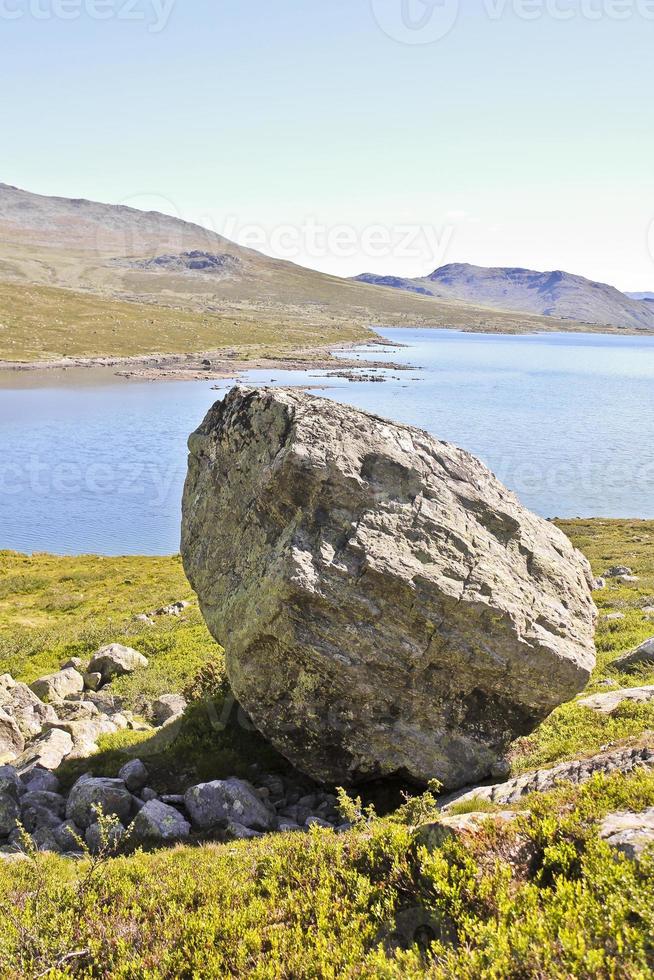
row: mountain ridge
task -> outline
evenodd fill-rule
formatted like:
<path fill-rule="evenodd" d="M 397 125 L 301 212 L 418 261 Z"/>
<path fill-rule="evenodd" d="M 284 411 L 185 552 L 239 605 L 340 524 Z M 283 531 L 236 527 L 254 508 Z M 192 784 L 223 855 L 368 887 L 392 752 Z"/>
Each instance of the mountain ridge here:
<path fill-rule="evenodd" d="M 355 277 L 355 281 L 413 292 L 426 292 L 440 300 L 458 300 L 516 312 L 527 313 L 625 329 L 654 330 L 654 309 L 646 301 L 634 298 L 612 286 L 561 270 L 541 272 L 521 267 L 486 267 L 463 263 L 451 263 L 438 268 L 426 276 L 413 279 L 364 273 Z"/>

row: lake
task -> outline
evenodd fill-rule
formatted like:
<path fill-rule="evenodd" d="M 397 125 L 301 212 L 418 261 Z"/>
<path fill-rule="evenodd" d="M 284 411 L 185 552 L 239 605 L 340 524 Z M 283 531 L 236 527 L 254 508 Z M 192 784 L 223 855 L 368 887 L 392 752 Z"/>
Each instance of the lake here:
<path fill-rule="evenodd" d="M 596 334 L 488 335 L 424 329 L 379 329 L 384 338 L 403 347 L 360 347 L 355 356 L 414 366 L 411 371 L 379 370 L 386 382 L 350 382 L 318 372 L 254 371 L 243 377 L 249 383 L 322 385 L 327 396 L 425 429 L 476 454 L 533 509 L 544 516 L 654 517 L 654 338 Z M 234 382 L 144 382 L 120 380 L 105 371 L 88 370 L 35 377 L 25 374 L 5 376 L 0 392 L 0 548 L 61 553 L 164 554 L 178 550 L 181 494 L 186 465 L 186 439 L 208 409 Z"/>

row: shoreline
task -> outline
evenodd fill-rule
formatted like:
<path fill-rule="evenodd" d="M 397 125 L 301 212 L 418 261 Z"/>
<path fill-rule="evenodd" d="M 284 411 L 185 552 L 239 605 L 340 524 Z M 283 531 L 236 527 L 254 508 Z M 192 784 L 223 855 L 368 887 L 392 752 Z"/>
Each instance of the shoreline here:
<path fill-rule="evenodd" d="M 220 381 L 234 379 L 251 370 L 335 370 L 372 369 L 413 370 L 412 366 L 383 361 L 351 359 L 345 356 L 337 357 L 337 352 L 346 352 L 367 346 L 396 347 L 401 345 L 386 340 L 378 335 L 371 335 L 370 339 L 311 347 L 289 348 L 285 353 L 255 356 L 247 359 L 223 348 L 190 354 L 170 354 L 156 353 L 148 355 L 118 356 L 93 356 L 22 362 L 0 361 L 0 388 L 15 387 L 16 379 L 37 380 L 34 375 L 53 376 L 51 380 L 65 381 L 70 379 L 69 372 L 80 377 L 88 371 L 88 381 L 98 372 L 125 380 L 152 381 L 172 380 L 179 381 L 203 380 Z"/>

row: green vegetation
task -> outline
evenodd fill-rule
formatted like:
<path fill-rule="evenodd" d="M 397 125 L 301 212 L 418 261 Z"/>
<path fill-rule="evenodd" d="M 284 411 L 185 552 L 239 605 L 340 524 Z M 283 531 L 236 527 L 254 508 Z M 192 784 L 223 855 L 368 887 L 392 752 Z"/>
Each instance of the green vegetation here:
<path fill-rule="evenodd" d="M 278 356 L 295 347 L 313 347 L 369 339 L 370 333 L 356 317 L 311 315 L 289 311 L 234 310 L 224 315 L 121 300 L 55 287 L 0 282 L 0 360 L 15 361 L 56 360 L 62 357 L 133 356 L 161 353 L 171 354 L 226 349 L 241 359 Z"/>
<path fill-rule="evenodd" d="M 596 638 L 598 664 L 584 695 L 610 689 L 602 685 L 609 680 L 621 688 L 654 684 L 654 667 L 643 667 L 631 673 L 621 673 L 610 666 L 611 661 L 654 635 L 654 620 L 642 610 L 654 604 L 654 521 L 598 520 L 557 521 L 562 529 L 590 560 L 595 575 L 600 576 L 607 568 L 621 563 L 632 568 L 639 582 L 624 584 L 608 578 L 606 588 L 593 594 L 600 613 Z M 593 712 L 573 701 L 560 707 L 531 735 L 516 742 L 512 751 L 512 766 L 515 774 L 599 751 L 601 747 L 654 729 L 654 704 L 624 704 L 610 717 Z M 608 621 L 605 615 L 616 612 L 624 614 L 624 620 Z"/>
<path fill-rule="evenodd" d="M 605 813 L 654 807 L 654 773 L 595 777 L 580 788 L 569 785 L 524 799 L 524 813 L 509 826 L 493 822 L 493 807 L 474 805 L 489 816 L 479 833 L 449 840 L 431 853 L 416 843 L 412 827 L 436 817 L 434 789 L 379 818 L 362 801 L 340 797 L 354 829 L 342 835 L 314 828 L 309 835 L 278 834 L 251 841 L 136 853 L 94 865 L 89 857 L 76 862 L 42 854 L 0 867 L 0 975 L 8 977 L 215 978 L 434 978 L 618 978 L 644 980 L 654 974 L 654 853 L 632 864 L 598 838 L 598 824 Z M 210 639 L 194 605 L 179 620 L 160 616 L 151 627 L 134 621 L 134 615 L 191 595 L 178 558 L 29 557 L 0 552 L 0 668 L 27 680 L 56 667 L 65 656 L 89 654 L 101 641 L 125 641 L 150 656 L 151 668 L 114 685 L 136 711 L 161 691 L 185 689 L 195 702 L 175 740 L 161 746 L 147 733 L 123 732 L 104 740 L 100 754 L 82 766 L 113 775 L 131 748 L 146 756 L 161 785 L 234 773 L 245 774 L 254 762 L 271 772 L 285 765 L 256 734 L 235 720 L 219 647 Z M 617 562 L 630 565 L 640 580 L 625 586 L 613 581 L 595 596 L 601 614 L 620 610 L 623 621 L 600 620 L 598 631 L 599 664 L 588 690 L 596 692 L 607 679 L 626 686 L 654 682 L 654 670 L 618 675 L 609 661 L 654 633 L 654 623 L 642 610 L 654 602 L 654 521 L 574 521 L 559 524 L 592 561 L 596 575 Z M 654 728 L 654 713 L 646 706 L 632 706 L 606 718 L 573 703 L 560 707 L 533 735 L 517 743 L 512 758 L 515 773 L 590 752 Z M 79 770 L 70 765 L 63 775 L 72 780 Z"/>
<path fill-rule="evenodd" d="M 0 868 L 0 971 L 4 977 L 67 976 L 175 978 L 209 977 L 292 978 L 380 977 L 385 978 L 566 978 L 570 977 L 647 978 L 654 968 L 654 857 L 633 865 L 598 839 L 597 822 L 608 811 L 654 806 L 654 776 L 638 773 L 631 777 L 596 777 L 582 788 L 567 788 L 529 799 L 530 813 L 508 828 L 490 824 L 465 842 L 450 840 L 433 853 L 416 846 L 404 815 L 365 822 L 342 836 L 315 828 L 309 835 L 273 835 L 255 841 L 133 854 L 92 869 L 88 860 L 74 862 L 46 855 Z"/>

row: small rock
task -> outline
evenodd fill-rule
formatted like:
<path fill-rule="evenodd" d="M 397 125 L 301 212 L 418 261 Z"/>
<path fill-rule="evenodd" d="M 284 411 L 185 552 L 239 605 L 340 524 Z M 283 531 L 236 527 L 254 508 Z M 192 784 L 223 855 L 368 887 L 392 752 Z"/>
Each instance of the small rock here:
<path fill-rule="evenodd" d="M 640 813 L 635 813 L 626 811 L 610 814 L 603 819 L 600 828 L 600 836 L 612 847 L 626 855 L 631 860 L 638 860 L 646 848 L 654 843 L 654 808 L 650 808 Z"/>
<path fill-rule="evenodd" d="M 307 818 L 304 825 L 308 828 L 315 826 L 326 829 L 334 830 L 333 825 L 327 821 L 317 816 L 313 815 Z"/>
<path fill-rule="evenodd" d="M 148 771 L 143 762 L 139 759 L 133 759 L 122 766 L 118 773 L 118 777 L 123 780 L 128 790 L 133 793 L 141 789 L 146 785 L 148 777 Z"/>
<path fill-rule="evenodd" d="M 52 706 L 46 704 L 25 684 L 14 680 L 10 674 L 5 674 L 0 677 L 0 707 L 15 720 L 17 725 L 25 739 L 34 737 L 41 733 L 44 722 L 56 720 L 57 716 Z"/>
<path fill-rule="evenodd" d="M 21 778 L 26 791 L 43 791 L 55 793 L 59 791 L 60 784 L 58 778 L 50 771 L 36 766 L 24 774 Z"/>
<path fill-rule="evenodd" d="M 191 787 L 185 794 L 185 805 L 193 826 L 203 830 L 207 830 L 222 826 L 232 821 L 257 830 L 271 830 L 275 822 L 275 816 L 264 804 L 256 794 L 253 787 L 244 780 L 234 779 L 218 780 Z"/>
<path fill-rule="evenodd" d="M 69 733 L 57 728 L 45 732 L 27 747 L 15 761 L 16 768 L 22 772 L 37 767 L 44 769 L 53 770 L 57 769 L 65 757 L 69 755 L 73 748 L 73 741 Z"/>
<path fill-rule="evenodd" d="M 153 702 L 151 708 L 151 716 L 155 725 L 160 726 L 171 719 L 183 714 L 187 706 L 187 702 L 181 695 L 175 694 L 164 694 Z"/>
<path fill-rule="evenodd" d="M 39 678 L 30 685 L 31 690 L 44 702 L 58 702 L 73 694 L 82 692 L 84 687 L 83 676 L 74 668 L 70 667 L 52 674 Z"/>
<path fill-rule="evenodd" d="M 154 789 L 150 787 L 144 787 L 140 794 L 141 799 L 145 802 L 158 799 L 158 795 Z"/>
<path fill-rule="evenodd" d="M 137 842 L 158 841 L 175 841 L 189 838 L 190 825 L 175 808 L 161 801 L 151 800 L 144 804 L 132 823 L 133 840 Z"/>
<path fill-rule="evenodd" d="M 98 854 L 104 847 L 111 853 L 115 853 L 119 848 L 121 842 L 126 832 L 125 827 L 120 823 L 114 825 L 108 835 L 106 840 L 103 840 L 102 831 L 99 822 L 94 822 L 87 827 L 85 835 L 85 841 L 89 849 L 92 854 Z"/>
<path fill-rule="evenodd" d="M 277 831 L 282 833 L 291 832 L 296 832 L 304 830 L 300 825 L 290 820 L 281 820 L 278 824 Z"/>
<path fill-rule="evenodd" d="M 468 834 L 476 834 L 483 830 L 484 824 L 488 821 L 504 824 L 513 823 L 520 815 L 525 816 L 529 812 L 500 811 L 496 812 L 480 811 L 460 815 L 444 816 L 437 821 L 422 825 L 415 830 L 414 839 L 418 844 L 432 851 L 442 846 L 445 841 L 453 837 L 458 837 Z"/>
<path fill-rule="evenodd" d="M 74 822 L 69 820 L 62 823 L 52 831 L 53 836 L 59 848 L 64 852 L 79 852 L 83 851 L 82 841 L 85 839 L 82 831 Z"/>
<path fill-rule="evenodd" d="M 153 620 L 146 614 L 139 614 L 133 617 L 136 622 L 143 623 L 149 625 L 153 625 Z"/>
<path fill-rule="evenodd" d="M 83 674 L 85 667 L 85 663 L 80 658 L 76 657 L 72 657 L 63 663 L 62 662 L 60 669 L 63 670 L 70 668 L 74 669 Z"/>
<path fill-rule="evenodd" d="M 27 831 L 32 833 L 39 828 L 44 827 L 54 830 L 62 823 L 65 806 L 65 799 L 58 794 L 45 791 L 27 792 L 21 801 L 21 820 Z"/>
<path fill-rule="evenodd" d="M 97 820 L 96 806 L 100 806 L 104 816 L 112 815 L 116 817 L 124 824 L 128 822 L 132 811 L 133 803 L 132 796 L 121 779 L 99 778 L 85 776 L 76 782 L 71 790 L 66 807 L 66 818 L 72 820 L 82 829 L 86 829 Z"/>
<path fill-rule="evenodd" d="M 594 586 L 594 590 L 601 590 L 605 588 L 607 584 L 605 578 L 601 577 L 595 579 Z"/>
<path fill-rule="evenodd" d="M 236 821 L 228 821 L 225 829 L 228 836 L 234 840 L 249 840 L 263 836 L 264 835 L 260 832 L 244 825 Z"/>
<path fill-rule="evenodd" d="M 43 825 L 38 827 L 31 835 L 33 843 L 39 851 L 46 851 L 56 853 L 60 853 L 60 849 L 55 834 L 55 828 Z"/>
<path fill-rule="evenodd" d="M 24 750 L 25 740 L 21 732 L 15 719 L 3 709 L 0 707 L 0 763 L 13 761 Z"/>
<path fill-rule="evenodd" d="M 645 686 L 643 687 L 618 689 L 604 694 L 597 694 L 578 700 L 578 704 L 604 715 L 610 715 L 625 702 L 642 703 L 647 703 L 654 700 L 654 686 Z"/>
<path fill-rule="evenodd" d="M 93 702 L 83 700 L 75 702 L 67 701 L 57 705 L 57 709 L 58 721 L 74 721 L 85 720 L 98 717 L 99 713 L 98 709 Z M 56 722 L 51 727 L 57 727 Z"/>
<path fill-rule="evenodd" d="M 618 612 L 615 612 L 606 614 L 601 617 L 603 621 L 609 622 L 620 621 L 625 619 L 625 614 Z"/>
<path fill-rule="evenodd" d="M 85 672 L 83 676 L 84 684 L 85 688 L 92 691 L 97 691 L 102 683 L 102 673 L 95 671 L 93 672 Z"/>
<path fill-rule="evenodd" d="M 131 673 L 139 668 L 148 666 L 148 659 L 136 650 L 115 643 L 100 648 L 93 656 L 88 668 L 88 673 L 101 673 L 102 683 L 108 683 L 115 677 Z"/>
<path fill-rule="evenodd" d="M 5 837 L 9 835 L 16 827 L 20 814 L 20 809 L 19 804 L 15 796 L 10 792 L 0 791 L 0 836 Z"/>
<path fill-rule="evenodd" d="M 625 654 L 613 661 L 611 665 L 617 669 L 628 672 L 639 665 L 654 663 L 654 636 L 644 642 L 634 650 Z"/>
<path fill-rule="evenodd" d="M 619 577 L 619 581 L 625 584 L 629 584 L 636 583 L 640 580 L 638 576 L 630 575 L 624 575 Z"/>
<path fill-rule="evenodd" d="M 617 565 L 608 569 L 604 574 L 604 578 L 618 578 L 624 576 L 629 576 L 633 575 L 633 571 L 629 566 Z"/>

